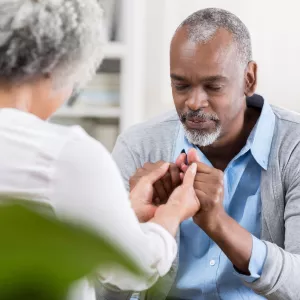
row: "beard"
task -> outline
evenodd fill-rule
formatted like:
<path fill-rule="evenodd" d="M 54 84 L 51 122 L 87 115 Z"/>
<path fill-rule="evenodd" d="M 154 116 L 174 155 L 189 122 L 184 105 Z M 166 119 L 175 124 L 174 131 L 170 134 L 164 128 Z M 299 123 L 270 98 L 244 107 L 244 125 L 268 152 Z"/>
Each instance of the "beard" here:
<path fill-rule="evenodd" d="M 190 111 L 183 114 L 179 114 L 179 116 L 184 128 L 186 137 L 191 144 L 201 147 L 205 147 L 211 145 L 218 140 L 221 134 L 222 128 L 220 124 L 220 120 L 216 114 L 209 114 L 199 110 L 197 111 Z M 204 121 L 212 121 L 216 124 L 213 129 L 197 129 L 189 128 L 185 121 L 190 119 L 198 120 L 197 119 Z"/>

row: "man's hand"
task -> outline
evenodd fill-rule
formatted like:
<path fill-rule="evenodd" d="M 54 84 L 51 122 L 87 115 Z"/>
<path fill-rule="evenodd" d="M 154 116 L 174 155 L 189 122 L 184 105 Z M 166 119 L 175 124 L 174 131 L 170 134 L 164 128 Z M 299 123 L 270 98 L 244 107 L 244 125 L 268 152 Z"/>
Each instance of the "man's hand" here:
<path fill-rule="evenodd" d="M 199 200 L 201 205 L 201 209 L 193 218 L 195 223 L 204 230 L 212 230 L 215 226 L 220 217 L 224 215 L 225 211 L 223 206 L 224 190 L 224 177 L 223 172 L 219 170 L 209 166 L 201 162 L 199 158 L 195 149 L 191 149 L 188 154 L 188 163 L 197 163 L 197 173 L 195 179 L 194 186 L 195 192 Z"/>
<path fill-rule="evenodd" d="M 200 208 L 200 204 L 195 192 L 193 185 L 197 169 L 197 164 L 192 164 L 187 170 L 182 184 L 174 190 L 174 191 L 166 204 L 158 207 L 156 211 L 155 216 L 151 221 L 161 225 L 166 229 L 167 229 L 174 237 L 176 233 L 181 222 L 193 216 Z"/>
<path fill-rule="evenodd" d="M 169 163 L 162 163 L 157 167 L 153 170 L 148 172 L 138 180 L 138 181 L 132 189 L 130 193 L 130 198 L 133 210 L 134 210 L 140 222 L 146 222 L 150 220 L 154 215 L 157 208 L 153 202 L 153 198 L 154 190 L 153 185 L 167 173 L 169 169 Z"/>
<path fill-rule="evenodd" d="M 221 171 L 201 163 L 199 158 L 195 149 L 191 149 L 188 154 L 188 164 L 195 163 L 197 164 L 197 173 L 195 179 L 194 186 L 195 192 L 200 202 L 200 210 L 193 218 L 195 223 L 219 246 L 238 270 L 245 275 L 249 275 L 249 265 L 252 248 L 252 237 L 250 233 L 242 227 L 233 219 L 227 214 L 223 206 L 224 189 L 223 174 Z M 187 167 L 188 166 L 182 164 L 181 168 L 184 173 Z"/>
<path fill-rule="evenodd" d="M 167 171 L 164 176 L 153 183 L 154 188 L 153 199 L 156 204 L 165 204 L 172 193 L 182 182 L 180 175 L 180 169 L 175 163 L 170 163 Z M 129 181 L 130 187 L 130 191 L 132 191 L 136 185 L 141 179 L 162 166 L 166 162 L 162 161 L 159 161 L 155 163 L 146 163 L 143 167 L 138 169 L 135 174 L 131 177 Z M 184 156 L 182 155 L 178 157 L 177 161 L 184 161 Z"/>

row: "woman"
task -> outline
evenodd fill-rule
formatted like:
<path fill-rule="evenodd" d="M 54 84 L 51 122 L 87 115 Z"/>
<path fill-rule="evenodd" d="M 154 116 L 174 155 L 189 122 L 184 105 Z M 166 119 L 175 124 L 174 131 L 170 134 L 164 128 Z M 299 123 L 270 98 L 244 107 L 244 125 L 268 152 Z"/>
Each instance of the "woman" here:
<path fill-rule="evenodd" d="M 168 171 L 168 163 L 150 174 L 139 183 L 130 195 L 131 203 L 129 202 L 118 171 L 110 156 L 98 142 L 88 136 L 84 131 L 77 127 L 68 128 L 51 124 L 45 121 L 69 98 L 75 86 L 81 86 L 94 73 L 102 58 L 103 36 L 101 21 L 102 11 L 96 0 L 1 0 L 0 6 L 0 193 L 27 198 L 49 203 L 55 210 L 59 217 L 70 219 L 89 225 L 120 245 L 122 249 L 134 258 L 148 276 L 143 280 L 123 275 L 120 270 L 99 272 L 99 280 L 109 285 L 122 289 L 142 290 L 147 288 L 168 271 L 177 251 L 175 242 L 173 237 L 181 221 L 192 216 L 200 207 L 193 190 L 193 183 L 196 170 L 194 164 L 186 173 L 183 185 L 173 192 L 167 204 L 158 208 L 151 204 L 153 193 L 152 184 Z M 82 289 L 77 299 L 94 299 L 94 291 Z"/>

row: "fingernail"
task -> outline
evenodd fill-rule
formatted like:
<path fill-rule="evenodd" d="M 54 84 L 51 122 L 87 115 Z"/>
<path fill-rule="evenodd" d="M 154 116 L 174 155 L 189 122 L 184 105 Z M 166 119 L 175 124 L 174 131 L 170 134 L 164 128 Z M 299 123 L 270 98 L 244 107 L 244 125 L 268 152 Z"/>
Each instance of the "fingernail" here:
<path fill-rule="evenodd" d="M 191 171 L 194 173 L 196 173 L 197 169 L 197 164 L 196 163 L 192 163 L 191 167 Z"/>

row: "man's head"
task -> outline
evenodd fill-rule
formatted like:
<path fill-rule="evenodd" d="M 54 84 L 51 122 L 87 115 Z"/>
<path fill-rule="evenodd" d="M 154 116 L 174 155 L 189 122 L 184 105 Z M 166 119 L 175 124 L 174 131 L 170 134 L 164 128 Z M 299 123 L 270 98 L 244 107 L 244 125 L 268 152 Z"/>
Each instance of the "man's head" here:
<path fill-rule="evenodd" d="M 235 120 L 243 114 L 246 106 L 245 97 L 253 95 L 256 85 L 256 64 L 252 61 L 252 52 L 250 35 L 245 25 L 234 15 L 224 10 L 213 8 L 197 11 L 189 17 L 177 28 L 171 44 L 170 61 L 170 69 L 174 102 L 178 113 L 186 131 L 186 135 L 190 142 L 199 146 L 208 146 L 227 134 L 235 124 Z"/>

